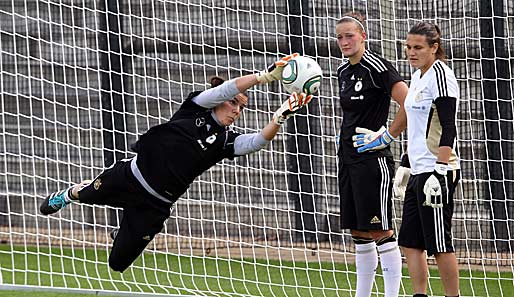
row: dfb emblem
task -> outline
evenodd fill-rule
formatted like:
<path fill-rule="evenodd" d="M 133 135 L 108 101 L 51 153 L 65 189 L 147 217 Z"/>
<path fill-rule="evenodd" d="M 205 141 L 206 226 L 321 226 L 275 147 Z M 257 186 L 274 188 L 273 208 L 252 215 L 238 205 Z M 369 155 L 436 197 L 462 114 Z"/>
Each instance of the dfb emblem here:
<path fill-rule="evenodd" d="M 197 127 L 201 127 L 201 126 L 205 125 L 206 121 L 204 117 L 199 117 L 201 118 L 196 118 L 196 119 L 195 123 Z"/>
<path fill-rule="evenodd" d="M 360 91 L 362 88 L 362 81 L 357 81 L 354 88 L 356 92 Z"/>
<path fill-rule="evenodd" d="M 95 180 L 93 185 L 95 190 L 98 190 L 100 188 L 102 184 L 101 179 L 97 179 Z"/>
<path fill-rule="evenodd" d="M 415 102 L 419 102 L 423 101 L 423 95 L 421 92 L 419 93 L 415 96 Z"/>

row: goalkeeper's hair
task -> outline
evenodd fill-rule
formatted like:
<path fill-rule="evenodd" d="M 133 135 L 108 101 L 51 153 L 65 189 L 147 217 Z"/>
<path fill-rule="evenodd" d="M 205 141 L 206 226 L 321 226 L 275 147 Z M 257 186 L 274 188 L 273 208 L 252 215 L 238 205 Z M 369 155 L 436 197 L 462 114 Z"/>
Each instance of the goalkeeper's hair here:
<path fill-rule="evenodd" d="M 214 76 L 210 78 L 210 81 L 211 87 L 215 87 L 220 85 L 224 83 L 225 81 L 226 80 L 218 76 Z"/>
<path fill-rule="evenodd" d="M 420 35 L 425 36 L 427 43 L 431 47 L 435 44 L 433 43 L 438 43 L 438 48 L 435 54 L 436 58 L 446 62 L 446 56 L 444 48 L 442 47 L 441 38 L 441 31 L 439 27 L 435 24 L 427 22 L 419 22 L 412 27 L 407 34 Z"/>

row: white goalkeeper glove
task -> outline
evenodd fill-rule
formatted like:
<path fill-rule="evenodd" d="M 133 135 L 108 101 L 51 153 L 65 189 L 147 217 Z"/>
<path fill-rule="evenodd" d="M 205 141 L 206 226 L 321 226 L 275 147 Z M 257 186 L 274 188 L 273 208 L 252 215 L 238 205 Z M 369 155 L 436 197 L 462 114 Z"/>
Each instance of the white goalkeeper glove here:
<path fill-rule="evenodd" d="M 357 148 L 357 152 L 360 153 L 368 151 L 374 151 L 382 149 L 387 147 L 394 139 L 394 138 L 387 130 L 383 125 L 377 132 L 365 128 L 357 127 L 355 131 L 357 134 L 352 137 L 353 141 L 353 145 Z"/>
<path fill-rule="evenodd" d="M 262 71 L 257 74 L 257 78 L 258 82 L 262 84 L 265 83 L 269 83 L 276 80 L 281 80 L 282 78 L 282 73 L 285 66 L 287 65 L 288 61 L 300 55 L 297 53 L 295 53 L 284 57 L 278 61 L 274 62 L 267 70 Z"/>
<path fill-rule="evenodd" d="M 426 181 L 423 189 L 426 199 L 423 205 L 428 206 L 434 208 L 443 208 L 443 194 L 448 194 L 442 187 L 446 188 L 446 180 L 447 164 L 437 163 L 434 171 Z"/>
<path fill-rule="evenodd" d="M 313 96 L 311 95 L 307 95 L 304 93 L 297 94 L 296 92 L 293 92 L 286 101 L 284 101 L 280 107 L 275 112 L 273 118 L 273 122 L 279 125 L 281 125 L 289 118 L 298 112 L 301 108 L 309 103 Z"/>
<path fill-rule="evenodd" d="M 393 193 L 394 197 L 403 200 L 405 196 L 405 193 L 409 178 L 410 178 L 410 166 L 407 154 L 403 154 L 400 165 L 396 171 L 393 184 Z"/>

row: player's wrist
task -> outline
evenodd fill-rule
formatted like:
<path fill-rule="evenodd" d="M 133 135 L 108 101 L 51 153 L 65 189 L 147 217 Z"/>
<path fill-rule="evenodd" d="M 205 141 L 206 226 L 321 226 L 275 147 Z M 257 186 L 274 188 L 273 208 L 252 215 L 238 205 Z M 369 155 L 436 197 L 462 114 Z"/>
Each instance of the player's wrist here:
<path fill-rule="evenodd" d="M 400 166 L 406 168 L 410 168 L 410 162 L 408 156 L 408 154 L 406 153 L 402 155 L 400 163 Z"/>
<path fill-rule="evenodd" d="M 272 120 L 274 124 L 281 126 L 285 123 L 286 119 L 281 114 L 275 113 L 274 117 L 273 115 L 273 120 Z"/>
<path fill-rule="evenodd" d="M 395 137 L 391 135 L 389 131 L 386 129 L 382 135 L 382 139 L 384 144 L 388 145 L 389 144 L 394 140 L 396 139 Z"/>
<path fill-rule="evenodd" d="M 281 107 L 276 110 L 273 116 L 273 122 L 277 125 L 283 125 L 288 118 L 289 110 L 287 105 L 286 104 L 287 101 L 283 103 Z"/>
<path fill-rule="evenodd" d="M 267 70 L 262 70 L 256 74 L 256 78 L 259 83 L 262 84 L 271 82 L 269 74 Z"/>
<path fill-rule="evenodd" d="M 444 176 L 446 176 L 448 169 L 448 164 L 444 162 L 437 161 L 434 167 L 434 171 L 438 174 Z"/>

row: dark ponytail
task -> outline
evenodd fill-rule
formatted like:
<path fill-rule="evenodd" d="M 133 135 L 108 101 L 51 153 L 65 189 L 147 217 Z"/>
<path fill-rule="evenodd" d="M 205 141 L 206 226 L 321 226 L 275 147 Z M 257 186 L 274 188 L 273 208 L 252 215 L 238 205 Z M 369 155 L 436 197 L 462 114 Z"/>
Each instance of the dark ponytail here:
<path fill-rule="evenodd" d="M 224 83 L 225 81 L 226 80 L 218 76 L 214 76 L 210 78 L 210 83 L 212 88 L 216 87 Z M 248 94 L 246 92 L 242 92 L 240 93 L 247 97 L 248 97 Z"/>
<path fill-rule="evenodd" d="M 211 87 L 216 87 L 224 83 L 226 81 L 222 78 L 217 76 L 214 76 L 210 78 L 210 81 Z"/>

